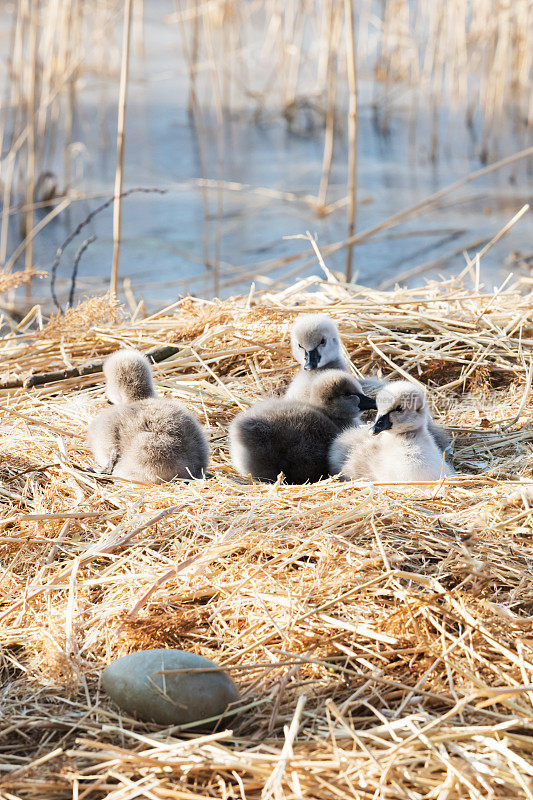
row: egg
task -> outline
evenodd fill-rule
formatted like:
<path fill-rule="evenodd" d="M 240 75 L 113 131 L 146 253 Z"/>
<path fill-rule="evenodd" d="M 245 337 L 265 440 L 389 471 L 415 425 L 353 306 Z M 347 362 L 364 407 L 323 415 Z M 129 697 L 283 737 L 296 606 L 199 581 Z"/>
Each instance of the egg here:
<path fill-rule="evenodd" d="M 102 674 L 102 683 L 107 693 L 121 709 L 140 720 L 154 722 L 164 725 L 181 725 L 217 717 L 225 712 L 229 706 L 239 701 L 239 693 L 231 678 L 212 661 L 193 653 L 172 649 L 153 649 L 132 653 L 118 659 L 107 666 Z"/>

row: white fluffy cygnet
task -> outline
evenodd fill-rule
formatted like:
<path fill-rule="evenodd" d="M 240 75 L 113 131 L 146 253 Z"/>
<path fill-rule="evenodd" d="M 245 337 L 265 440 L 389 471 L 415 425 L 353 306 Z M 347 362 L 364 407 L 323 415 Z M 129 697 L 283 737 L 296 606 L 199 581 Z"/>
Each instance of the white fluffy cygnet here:
<path fill-rule="evenodd" d="M 393 483 L 433 481 L 455 474 L 453 468 L 445 461 L 443 449 L 439 448 L 429 429 L 430 415 L 424 393 L 418 386 L 407 381 L 390 382 L 377 393 L 377 418 L 374 425 L 348 429 L 336 438 L 331 447 L 329 462 L 332 473 L 339 474 L 348 479 L 365 479 L 377 482 Z"/>
<path fill-rule="evenodd" d="M 336 436 L 347 426 L 359 423 L 361 410 L 376 407 L 375 401 L 365 396 L 358 381 L 341 370 L 329 370 L 320 375 L 311 388 L 309 403 L 278 397 L 260 402 L 238 415 L 232 422 L 229 429 L 230 452 L 233 465 L 240 474 L 269 482 L 273 482 L 282 471 L 288 483 L 316 482 L 329 474 L 328 455 L 331 444 Z"/>
<path fill-rule="evenodd" d="M 177 478 L 201 478 L 205 472 L 209 457 L 209 449 L 206 437 L 200 425 L 185 406 L 174 400 L 156 397 L 149 360 L 135 349 L 119 350 L 107 358 L 104 364 L 107 397 L 114 407 L 99 414 L 88 426 L 88 439 L 96 461 L 104 473 L 123 478 L 145 482 L 165 482 Z"/>
<path fill-rule="evenodd" d="M 309 400 L 312 386 L 314 382 L 324 371 L 334 369 L 350 373 L 349 365 L 342 352 L 340 335 L 334 320 L 322 314 L 308 314 L 296 319 L 291 329 L 291 343 L 292 353 L 301 368 L 291 382 L 285 394 L 285 398 L 305 401 Z M 360 383 L 364 393 L 374 395 L 386 383 L 378 378 L 363 378 Z"/>

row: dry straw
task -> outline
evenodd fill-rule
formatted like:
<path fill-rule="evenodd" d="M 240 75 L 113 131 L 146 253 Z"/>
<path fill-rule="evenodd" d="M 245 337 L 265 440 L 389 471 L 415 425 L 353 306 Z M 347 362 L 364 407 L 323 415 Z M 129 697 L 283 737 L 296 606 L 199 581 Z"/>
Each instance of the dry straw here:
<path fill-rule="evenodd" d="M 106 298 L 90 300 L 43 326 L 36 311 L 0 343 L 4 379 L 20 386 L 1 390 L 1 654 L 0 796 L 10 799 L 198 798 L 403 798 L 520 800 L 533 797 L 533 610 L 531 365 L 533 296 L 524 285 L 467 288 L 477 277 L 473 263 L 460 280 L 386 292 L 314 277 L 284 291 L 221 302 L 186 300 L 136 321 Z M 448 483 L 387 487 L 326 481 L 313 486 L 255 485 L 235 475 L 228 459 L 226 429 L 233 414 L 259 396 L 283 389 L 292 373 L 288 331 L 292 318 L 313 307 L 336 319 L 355 370 L 411 377 L 427 387 L 437 415 L 455 435 L 454 460 L 463 477 Z M 159 392 L 189 403 L 209 429 L 214 457 L 206 480 L 155 487 L 101 479 L 89 470 L 94 466 L 84 438 L 87 421 L 105 405 L 101 372 L 23 387 L 29 376 L 93 364 L 122 344 L 147 350 L 169 344 L 168 357 L 153 367 Z M 235 719 L 206 734 L 194 728 L 162 730 L 124 717 L 99 688 L 99 674 L 108 660 L 139 648 L 163 646 L 193 650 L 227 667 L 242 690 L 242 706 Z"/>

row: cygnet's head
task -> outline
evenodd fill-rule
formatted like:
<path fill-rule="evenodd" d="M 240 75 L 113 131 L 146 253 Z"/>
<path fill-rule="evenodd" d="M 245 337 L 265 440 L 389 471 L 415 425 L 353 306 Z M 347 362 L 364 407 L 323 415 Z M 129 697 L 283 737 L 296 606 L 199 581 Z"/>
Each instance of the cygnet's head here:
<path fill-rule="evenodd" d="M 109 401 L 113 404 L 129 403 L 156 395 L 153 383 L 150 363 L 147 357 L 133 349 L 123 349 L 112 354 L 104 361 L 103 370 L 106 380 L 106 394 Z"/>
<path fill-rule="evenodd" d="M 402 434 L 410 432 L 415 432 L 425 426 L 427 422 L 427 408 L 425 395 L 422 389 L 408 380 L 387 383 L 378 393 L 376 399 L 378 415 L 372 430 L 372 434 L 378 434 L 386 430 L 390 430 L 394 433 Z"/>
<path fill-rule="evenodd" d="M 294 323 L 291 330 L 291 342 L 293 356 L 306 371 L 324 367 L 341 357 L 340 340 L 338 329 L 333 320 L 324 315 L 316 314 L 309 314 L 298 318 Z"/>
<path fill-rule="evenodd" d="M 331 416 L 343 420 L 351 420 L 357 418 L 362 411 L 370 409 L 376 409 L 376 400 L 365 395 L 358 380 L 343 370 L 327 370 L 314 381 L 310 395 L 310 402 L 322 408 Z"/>

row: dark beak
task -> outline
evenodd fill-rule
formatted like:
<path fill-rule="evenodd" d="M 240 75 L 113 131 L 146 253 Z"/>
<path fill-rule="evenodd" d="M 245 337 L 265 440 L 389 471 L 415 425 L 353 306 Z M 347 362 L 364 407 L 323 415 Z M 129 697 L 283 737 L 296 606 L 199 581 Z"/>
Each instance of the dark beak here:
<path fill-rule="evenodd" d="M 359 402 L 359 407 L 361 411 L 370 410 L 376 410 L 377 408 L 376 400 L 361 393 L 362 394 L 358 394 Z"/>
<path fill-rule="evenodd" d="M 384 431 L 392 428 L 392 424 L 389 417 L 390 412 L 386 414 L 378 417 L 374 425 L 371 430 L 374 435 L 376 435 Z"/>
<path fill-rule="evenodd" d="M 305 359 L 304 370 L 313 370 L 317 368 L 319 363 L 320 357 L 318 350 L 318 347 L 314 349 L 309 351 L 305 351 Z"/>

